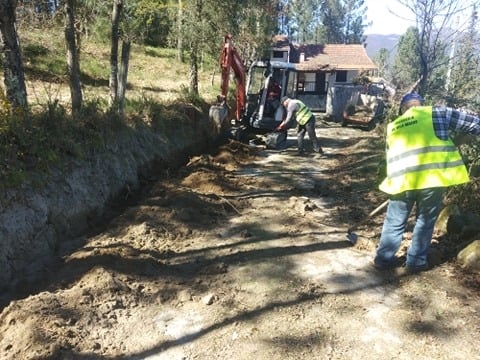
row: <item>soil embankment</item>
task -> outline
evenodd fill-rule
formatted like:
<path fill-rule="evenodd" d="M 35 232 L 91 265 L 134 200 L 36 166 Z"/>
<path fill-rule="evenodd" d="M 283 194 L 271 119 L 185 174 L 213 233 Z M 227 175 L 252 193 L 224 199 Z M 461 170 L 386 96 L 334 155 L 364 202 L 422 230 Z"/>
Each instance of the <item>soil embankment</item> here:
<path fill-rule="evenodd" d="M 160 134 L 147 127 L 138 126 L 126 129 L 115 138 L 106 144 L 104 151 L 92 154 L 83 160 L 75 159 L 33 179 L 33 185 L 26 185 L 18 189 L 12 189 L 0 194 L 0 236 L 2 243 L 0 250 L 0 290 L 10 287 L 21 289 L 30 283 L 35 283 L 38 273 L 50 271 L 51 261 L 60 247 L 69 246 L 70 240 L 83 233 L 94 231 L 97 225 L 120 203 L 131 199 L 136 191 L 140 190 L 148 179 L 172 168 L 177 168 L 186 163 L 191 156 L 207 151 L 215 134 L 209 121 L 193 107 L 184 106 L 185 117 L 175 121 L 175 127 L 168 127 Z"/>

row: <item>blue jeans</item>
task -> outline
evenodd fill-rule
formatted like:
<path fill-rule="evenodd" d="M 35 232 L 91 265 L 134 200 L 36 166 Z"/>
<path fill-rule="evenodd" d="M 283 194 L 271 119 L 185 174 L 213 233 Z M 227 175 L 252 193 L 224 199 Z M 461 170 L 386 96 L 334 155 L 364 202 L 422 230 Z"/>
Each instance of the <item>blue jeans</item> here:
<path fill-rule="evenodd" d="M 430 189 L 412 190 L 395 195 L 390 198 L 380 240 L 375 259 L 375 263 L 381 266 L 388 266 L 395 263 L 397 259 L 395 255 L 401 244 L 407 221 L 414 204 L 416 204 L 416 220 L 413 231 L 412 242 L 407 251 L 406 266 L 414 268 L 417 267 L 427 266 L 427 257 L 430 246 L 435 223 L 437 219 L 441 208 L 443 197 L 445 192 L 445 188 L 428 188 Z"/>
<path fill-rule="evenodd" d="M 319 142 L 316 135 L 315 126 L 315 118 L 313 114 L 308 122 L 304 125 L 298 125 L 297 131 L 297 135 L 298 151 L 301 152 L 305 149 L 303 147 L 305 134 L 307 133 L 312 143 L 314 151 L 318 153 L 321 148 Z"/>

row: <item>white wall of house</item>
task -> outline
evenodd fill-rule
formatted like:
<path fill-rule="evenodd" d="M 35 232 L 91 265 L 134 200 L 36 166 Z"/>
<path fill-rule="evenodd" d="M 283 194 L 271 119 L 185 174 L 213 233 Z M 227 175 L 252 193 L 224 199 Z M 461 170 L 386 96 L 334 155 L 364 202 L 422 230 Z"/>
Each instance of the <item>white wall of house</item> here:
<path fill-rule="evenodd" d="M 352 87 L 352 81 L 361 72 L 358 70 L 351 70 L 347 71 L 327 73 L 325 78 L 326 94 L 324 95 L 315 93 L 315 94 L 308 93 L 315 90 L 316 72 L 308 73 L 304 73 L 304 81 L 303 83 L 304 89 L 307 93 L 299 93 L 298 98 L 304 102 L 308 106 L 315 111 L 325 112 L 330 115 L 336 115 L 340 111 L 339 105 L 343 111 L 342 96 L 338 96 L 340 90 L 335 90 L 335 88 L 341 88 L 345 87 L 345 89 Z M 337 100 L 333 98 L 337 96 Z M 344 90 L 340 93 L 343 94 Z M 300 85 L 299 88 L 303 88 Z"/>
<path fill-rule="evenodd" d="M 327 73 L 326 80 L 330 87 L 331 86 L 345 84 L 351 84 L 354 78 L 358 76 L 360 71 L 358 70 L 347 70 L 346 75 L 345 81 L 337 81 L 337 77 L 340 72 Z M 344 80 L 344 78 L 341 79 Z"/>

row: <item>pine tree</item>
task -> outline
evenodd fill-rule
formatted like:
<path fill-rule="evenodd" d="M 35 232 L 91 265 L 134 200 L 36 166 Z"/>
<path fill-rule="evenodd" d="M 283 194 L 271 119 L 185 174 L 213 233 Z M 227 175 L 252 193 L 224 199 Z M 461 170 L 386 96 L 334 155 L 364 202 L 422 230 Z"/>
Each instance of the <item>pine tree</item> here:
<path fill-rule="evenodd" d="M 392 80 L 398 89 L 406 89 L 417 81 L 420 76 L 420 65 L 421 63 L 419 45 L 419 35 L 418 30 L 414 27 L 409 27 L 404 35 L 400 36 L 397 52 L 394 61 L 392 77 Z"/>
<path fill-rule="evenodd" d="M 377 54 L 373 57 L 373 61 L 374 61 L 378 68 L 379 76 L 387 80 L 390 80 L 391 76 L 390 71 L 390 52 L 385 48 L 381 48 Z"/>
<path fill-rule="evenodd" d="M 447 98 L 447 104 L 456 107 L 461 107 L 478 108 L 480 104 L 480 99 L 478 95 L 478 90 L 480 87 L 480 49 L 479 45 L 480 41 L 480 37 L 476 28 L 478 21 L 478 14 L 475 6 L 471 13 L 470 23 L 467 32 L 458 39 L 458 48 L 451 60 L 452 62 L 450 79 L 447 89 L 448 93 Z"/>

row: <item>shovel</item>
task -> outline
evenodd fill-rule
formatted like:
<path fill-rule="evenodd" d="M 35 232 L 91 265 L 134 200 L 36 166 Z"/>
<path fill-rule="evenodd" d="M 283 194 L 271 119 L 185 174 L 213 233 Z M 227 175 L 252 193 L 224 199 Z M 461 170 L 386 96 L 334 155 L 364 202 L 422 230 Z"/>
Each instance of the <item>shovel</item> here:
<path fill-rule="evenodd" d="M 376 208 L 371 212 L 368 215 L 368 216 L 363 219 L 352 226 L 348 229 L 347 237 L 348 241 L 354 244 L 357 242 L 358 236 L 353 232 L 355 229 L 369 221 L 372 217 L 379 213 L 382 210 L 388 205 L 388 199 L 385 201 Z"/>

